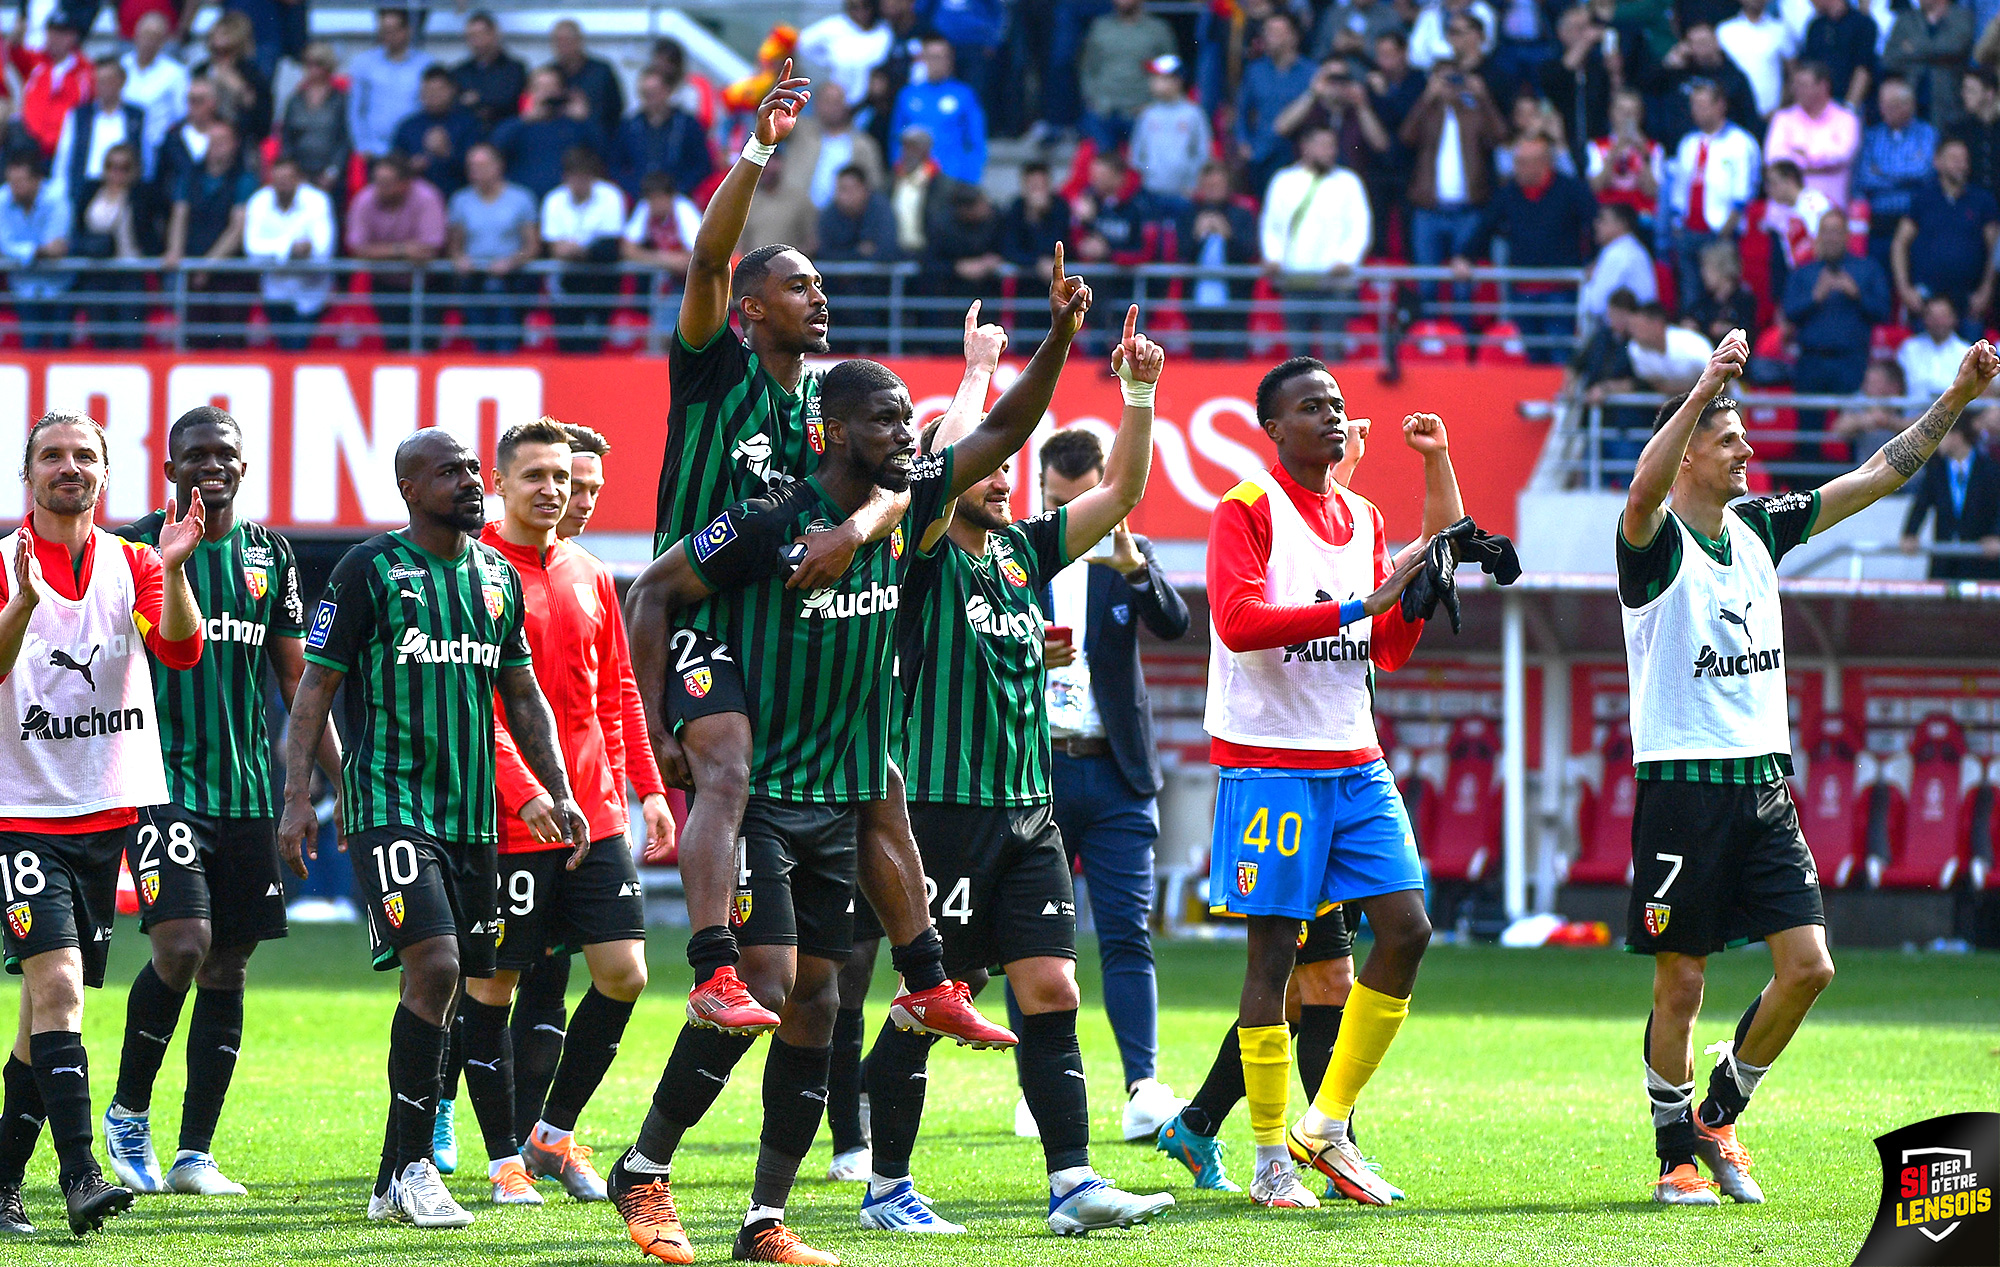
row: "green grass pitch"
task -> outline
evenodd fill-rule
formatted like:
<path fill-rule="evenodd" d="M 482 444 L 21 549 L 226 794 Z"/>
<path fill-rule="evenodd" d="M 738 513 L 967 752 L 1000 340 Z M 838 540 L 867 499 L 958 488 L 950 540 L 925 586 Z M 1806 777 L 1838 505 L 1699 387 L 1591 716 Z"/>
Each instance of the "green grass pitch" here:
<path fill-rule="evenodd" d="M 1091 1084 L 1095 1167 L 1126 1188 L 1174 1191 L 1179 1208 L 1154 1227 L 1061 1241 L 1047 1233 L 1039 1146 L 1012 1136 L 1013 1062 L 999 1054 L 940 1048 L 932 1066 L 930 1105 L 914 1171 L 943 1214 L 972 1227 L 964 1238 L 896 1238 L 855 1228 L 859 1187 L 824 1182 L 828 1146 L 823 1132 L 787 1212 L 793 1227 L 849 1264 L 1193 1264 L 1410 1263 L 1800 1264 L 1851 1262 L 1880 1195 L 1872 1136 L 1933 1114 L 2000 1107 L 2000 977 L 1993 958 L 1837 951 L 1840 976 L 1761 1091 L 1741 1130 L 1772 1200 L 1766 1206 L 1672 1211 L 1649 1205 L 1650 1143 L 1638 1057 L 1650 979 L 1645 961 L 1608 951 L 1517 951 L 1439 946 L 1427 957 L 1408 1025 L 1359 1108 L 1360 1138 L 1412 1200 L 1385 1211 L 1338 1203 L 1318 1211 L 1257 1211 L 1241 1196 L 1193 1192 L 1187 1174 L 1150 1149 L 1119 1142 L 1119 1062 L 1097 998 L 1093 948 L 1085 947 L 1082 1041 Z M 477 1129 L 463 1104 L 458 1194 L 479 1217 L 466 1233 L 368 1224 L 362 1216 L 379 1149 L 393 977 L 368 972 L 361 929 L 307 927 L 253 959 L 244 1052 L 216 1146 L 226 1171 L 251 1187 L 249 1198 L 145 1197 L 101 1236 L 75 1243 L 63 1226 L 46 1136 L 30 1171 L 26 1201 L 43 1234 L 0 1244 L 4 1264 L 425 1263 L 616 1264 L 642 1261 L 608 1206 L 574 1205 L 548 1184 L 546 1208 L 498 1210 L 486 1202 Z M 745 1201 L 756 1145 L 761 1044 L 677 1157 L 675 1188 L 700 1262 L 724 1261 Z M 1235 1008 L 1242 944 L 1194 941 L 1160 946 L 1162 1077 L 1188 1095 L 1198 1083 Z M 675 936 L 652 944 L 653 984 L 579 1133 L 604 1167 L 634 1134 L 676 1030 L 688 977 Z M 110 989 L 89 995 L 86 1026 L 98 1111 L 112 1092 L 125 989 L 146 951 L 133 921 L 123 920 L 113 946 Z M 1769 967 L 1755 948 L 1714 959 L 1700 1043 L 1723 1039 Z M 155 1097 L 155 1140 L 170 1160 L 184 1071 L 177 1037 Z M 1241 1109 L 1225 1128 L 1236 1174 L 1247 1182 L 1251 1143 Z M 879 1025 L 888 993 L 886 958 L 868 1016 Z"/>

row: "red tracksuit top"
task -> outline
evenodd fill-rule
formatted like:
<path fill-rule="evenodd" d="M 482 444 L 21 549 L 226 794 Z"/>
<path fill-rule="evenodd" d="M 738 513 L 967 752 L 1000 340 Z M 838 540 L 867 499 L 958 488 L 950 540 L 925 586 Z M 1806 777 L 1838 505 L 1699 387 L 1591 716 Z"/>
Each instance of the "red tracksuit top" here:
<path fill-rule="evenodd" d="M 535 676 L 552 709 L 573 792 L 594 841 L 625 833 L 628 822 L 619 774 L 622 769 L 640 796 L 665 792 L 647 736 L 617 593 L 609 568 L 573 541 L 558 541 L 543 558 L 535 549 L 505 541 L 495 523 L 486 525 L 480 539 L 503 554 L 520 575 L 525 607 L 525 628 Z M 568 848 L 567 844 L 534 841 L 518 812 L 546 790 L 525 764 L 506 727 L 503 704 L 495 697 L 495 730 L 501 854 Z"/>

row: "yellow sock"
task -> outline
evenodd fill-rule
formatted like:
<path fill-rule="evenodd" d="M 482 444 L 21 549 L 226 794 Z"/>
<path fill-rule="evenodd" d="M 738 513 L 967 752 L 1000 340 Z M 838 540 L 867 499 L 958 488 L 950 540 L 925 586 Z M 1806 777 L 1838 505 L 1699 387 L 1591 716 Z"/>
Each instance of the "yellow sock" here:
<path fill-rule="evenodd" d="M 1395 998 L 1355 983 L 1344 1009 L 1341 1028 L 1313 1106 L 1330 1119 L 1344 1121 L 1394 1040 L 1408 1014 L 1409 1000 Z"/>
<path fill-rule="evenodd" d="M 1290 1063 L 1289 1026 L 1280 1025 L 1259 1027 L 1239 1027 L 1238 1033 L 1245 1087 L 1254 1137 L 1258 1145 L 1284 1145 L 1286 1135 Z"/>

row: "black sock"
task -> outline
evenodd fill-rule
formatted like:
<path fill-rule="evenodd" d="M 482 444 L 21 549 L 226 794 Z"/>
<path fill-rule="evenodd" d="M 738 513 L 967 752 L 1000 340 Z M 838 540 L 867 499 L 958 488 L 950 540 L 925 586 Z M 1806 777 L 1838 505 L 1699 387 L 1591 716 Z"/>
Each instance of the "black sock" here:
<path fill-rule="evenodd" d="M 465 1056 L 463 1012 L 457 1012 L 444 1028 L 444 1044 L 441 1050 L 440 1085 L 439 1099 L 455 1101 L 459 1099 Z"/>
<path fill-rule="evenodd" d="M 904 946 L 891 946 L 892 965 L 903 978 L 905 991 L 916 993 L 944 984 L 946 977 L 943 962 L 943 946 L 941 937 L 934 925 Z"/>
<path fill-rule="evenodd" d="M 1088 1164 L 1089 1119 L 1086 1087 L 1076 1028 L 1077 1010 L 1024 1015 L 1018 1050 L 1022 1090 L 1041 1133 L 1047 1171 L 1052 1172 Z"/>
<path fill-rule="evenodd" d="M 801 1162 L 810 1149 L 824 1113 L 830 1052 L 828 1047 L 794 1047 L 774 1035 L 767 1055 L 762 1091 L 764 1117 L 750 1204 L 781 1209 L 786 1204 Z"/>
<path fill-rule="evenodd" d="M 870 1097 L 873 1140 L 873 1171 L 885 1177 L 901 1177 L 909 1174 L 909 1162 L 920 1125 L 927 1092 L 927 1063 L 935 1037 L 900 1030 L 886 1019 L 866 1062 L 867 1089 Z"/>
<path fill-rule="evenodd" d="M 392 1091 L 386 1119 L 383 1148 L 374 1189 L 375 1196 L 385 1196 L 390 1184 L 397 1171 L 396 1162 L 398 1140 L 396 1102 Z"/>
<path fill-rule="evenodd" d="M 4 1104 L 0 1104 L 0 1167 L 0 1188 L 19 1188 L 23 1183 L 26 1165 L 32 1159 L 46 1116 L 40 1092 L 31 1065 L 21 1061 L 10 1053 L 0 1074 L 0 1085 L 4 1085 Z"/>
<path fill-rule="evenodd" d="M 1730 1062 L 1719 1061 L 1711 1073 L 1706 1097 L 1697 1109 L 1700 1120 L 1709 1127 L 1716 1128 L 1733 1124 L 1747 1108 L 1750 1097 L 1742 1092 L 1731 1071 Z M 1732 1059 L 1741 1048 L 1748 1035 L 1761 1001 L 1761 993 L 1751 1003 L 1739 1020 L 1732 1043 Z"/>
<path fill-rule="evenodd" d="M 1300 1019 L 1294 1032 L 1296 1058 L 1301 1082 L 1309 1099 L 1315 1096 L 1329 1064 L 1333 1047 L 1337 1039 L 1344 1012 L 1342 1005 L 1302 1005 Z"/>
<path fill-rule="evenodd" d="M 30 1036 L 31 1060 L 35 1079 L 45 1110 L 47 1123 L 59 1159 L 61 1184 L 66 1190 L 78 1179 L 101 1170 L 92 1153 L 93 1134 L 87 1056 L 80 1032 L 48 1031 Z"/>
<path fill-rule="evenodd" d="M 613 1061 L 635 1004 L 612 999 L 592 986 L 581 999 L 570 1021 L 568 1035 L 559 1067 L 548 1094 L 541 1117 L 552 1129 L 573 1131 L 580 1114 L 601 1083 Z"/>
<path fill-rule="evenodd" d="M 519 1154 L 520 1144 L 514 1129 L 513 1059 L 506 1007 L 486 1004 L 467 996 L 460 1005 L 465 1088 L 478 1120 L 489 1160 L 498 1160 Z"/>
<path fill-rule="evenodd" d="M 213 1139 L 238 1058 L 244 1030 L 244 991 L 197 988 L 187 1041 L 187 1076 L 179 1141 L 180 1149 L 203 1153 L 211 1152 Z"/>
<path fill-rule="evenodd" d="M 1246 1095 L 1237 1025 L 1232 1023 L 1228 1028 L 1204 1081 L 1191 1101 L 1182 1111 L 1181 1117 L 1187 1128 L 1204 1137 L 1214 1137 L 1231 1111 Z"/>
<path fill-rule="evenodd" d="M 396 1136 L 395 1167 L 398 1173 L 412 1162 L 431 1159 L 439 1095 L 442 1083 L 441 1073 L 448 1028 L 427 1021 L 399 1003 L 392 1022 L 389 1058 Z"/>
<path fill-rule="evenodd" d="M 1649 1072 L 1648 1091 L 1655 1123 L 1656 1155 L 1660 1158 L 1662 1175 L 1682 1164 L 1693 1164 L 1696 1136 L 1691 1102 L 1680 1102 L 1677 1111 L 1674 1106 L 1679 1096 L 1653 1087 L 1652 1078 L 1658 1074 Z M 1647 1069 L 1651 1071 L 1651 1037 L 1654 1019 L 1650 1012 L 1644 1032 L 1642 1055 Z"/>
<path fill-rule="evenodd" d="M 686 953 L 688 961 L 694 970 L 695 985 L 705 984 L 716 971 L 724 967 L 733 967 L 739 960 L 737 941 L 732 931 L 726 925 L 714 925 L 697 930 L 690 938 Z"/>
<path fill-rule="evenodd" d="M 149 959 L 134 981 L 128 999 L 126 1025 L 114 1103 L 136 1114 L 149 1111 L 152 1089 L 187 997 L 187 990 L 176 992 L 166 985 Z"/>
<path fill-rule="evenodd" d="M 540 1117 L 563 1050 L 567 1020 L 566 995 L 572 957 L 564 954 L 545 957 L 522 977 L 509 1028 L 515 1059 L 515 1128 L 517 1136 L 526 1139 Z"/>
<path fill-rule="evenodd" d="M 840 1008 L 837 1013 L 832 1037 L 828 1087 L 827 1119 L 835 1155 L 868 1146 L 860 1126 L 859 1099 L 863 1088 L 862 1057 L 865 1034 L 864 1010 L 860 1008 Z"/>
<path fill-rule="evenodd" d="M 729 1034 L 685 1023 L 666 1065 L 636 1143 L 637 1150 L 649 1160 L 663 1165 L 670 1161 L 683 1133 L 700 1121 L 727 1084 L 732 1070 L 755 1040 L 750 1036 Z"/>

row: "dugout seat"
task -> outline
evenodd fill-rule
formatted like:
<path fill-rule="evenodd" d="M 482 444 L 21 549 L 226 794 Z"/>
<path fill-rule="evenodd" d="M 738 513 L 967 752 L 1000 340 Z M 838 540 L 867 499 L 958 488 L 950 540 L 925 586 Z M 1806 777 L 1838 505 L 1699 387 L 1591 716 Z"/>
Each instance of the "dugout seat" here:
<path fill-rule="evenodd" d="M 1801 825 L 1824 887 L 1845 887 L 1853 876 L 1857 863 L 1866 856 L 1866 840 L 1871 791 L 1879 778 L 1876 763 L 1865 754 L 1862 727 L 1843 715 L 1824 716 L 1810 748 L 1800 806 Z"/>
<path fill-rule="evenodd" d="M 1933 713 L 1919 721 L 1909 741 L 1905 809 L 1897 829 L 1889 834 L 1887 855 L 1871 851 L 1868 862 L 1869 879 L 1872 886 L 1909 889 L 1950 889 L 1967 860 L 1975 791 L 1984 781 L 1984 764 L 1969 753 L 1963 728 L 1946 713 Z"/>
<path fill-rule="evenodd" d="M 1995 757 L 1987 768 L 1985 782 L 1975 790 L 1968 844 L 1969 883 L 1975 891 L 2000 887 L 2000 870 L 1995 867 L 1996 841 L 2000 841 L 2000 757 Z"/>
<path fill-rule="evenodd" d="M 1564 881 L 1571 884 L 1629 885 L 1632 873 L 1631 854 L 1632 829 L 1636 805 L 1636 782 L 1629 722 L 1621 719 L 1610 724 L 1599 748 L 1595 779 L 1584 777 L 1578 812 L 1578 852 L 1569 863 Z"/>
<path fill-rule="evenodd" d="M 1442 787 L 1434 798 L 1428 818 L 1428 832 L 1420 841 L 1427 862 L 1435 879 L 1477 881 L 1486 878 L 1500 854 L 1502 823 L 1502 798 L 1497 794 L 1501 737 L 1498 723 L 1483 717 L 1465 717 L 1454 723 L 1445 745 L 1446 764 Z"/>
<path fill-rule="evenodd" d="M 1440 317 L 1416 321 L 1408 327 L 1402 347 L 1402 356 L 1411 363 L 1462 364 L 1467 360 L 1468 343 L 1463 329 L 1455 322 Z"/>

